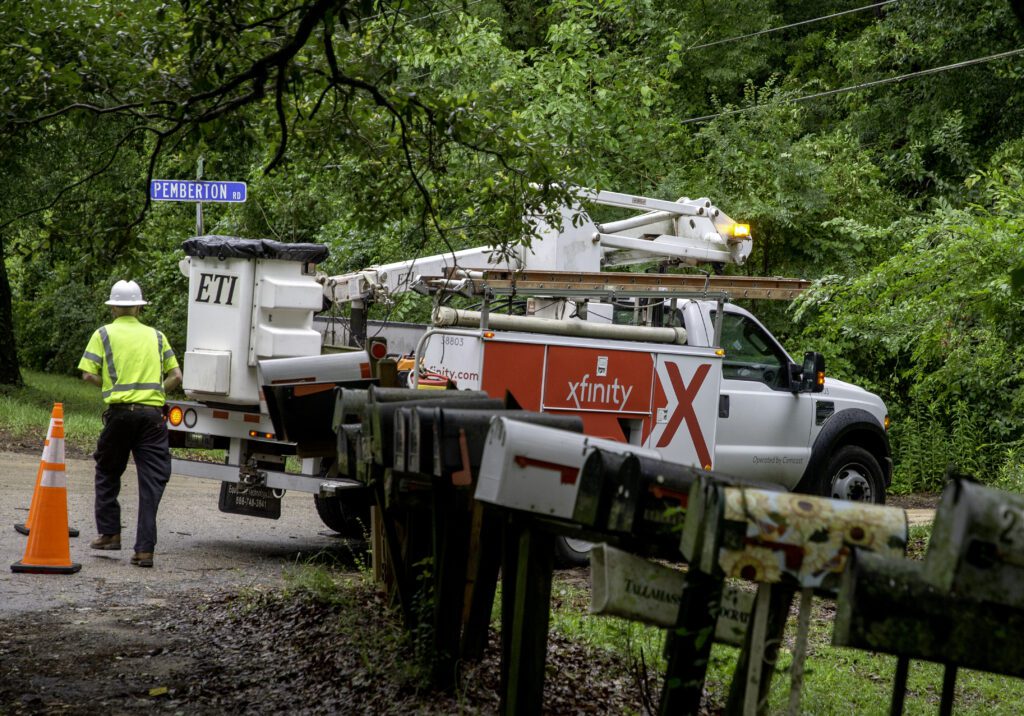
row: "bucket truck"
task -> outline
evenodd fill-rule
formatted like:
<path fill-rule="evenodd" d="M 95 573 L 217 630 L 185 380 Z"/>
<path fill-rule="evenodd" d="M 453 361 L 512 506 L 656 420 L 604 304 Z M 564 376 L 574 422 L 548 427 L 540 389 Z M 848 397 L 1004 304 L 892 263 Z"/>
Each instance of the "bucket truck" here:
<path fill-rule="evenodd" d="M 441 297 L 468 295 L 482 303 L 478 312 L 437 305 L 431 323 L 402 338 L 414 347 L 407 378 L 409 387 L 428 387 L 431 383 L 486 392 L 530 410 L 580 415 L 589 434 L 651 448 L 667 459 L 804 492 L 881 503 L 892 473 L 884 402 L 866 390 L 825 376 L 824 357 L 810 352 L 797 362 L 754 315 L 729 299 L 791 299 L 808 284 L 799 280 L 701 274 L 637 273 L 603 270 L 657 261 L 660 266 L 743 265 L 753 246 L 748 227 L 729 218 L 707 199 L 668 201 L 614 192 L 580 190 L 580 201 L 640 212 L 620 220 L 598 223 L 578 206 L 564 207 L 555 226 L 538 219 L 535 239 L 502 252 L 483 247 L 377 266 L 338 276 L 316 276 L 315 266 L 327 253 L 322 246 L 201 236 L 184 243 L 190 290 L 188 343 L 184 359 L 185 391 L 192 400 L 172 405 L 170 427 L 176 444 L 227 448 L 226 465 L 175 460 L 175 472 L 222 481 L 222 509 L 273 516 L 284 488 L 314 493 L 320 516 L 330 528 L 345 532 L 365 504 L 356 483 L 323 468 L 331 453 L 330 398 L 334 385 L 345 381 L 372 380 L 374 363 L 385 355 L 389 326 L 378 324 L 368 333 L 368 309 L 409 290 Z M 360 350 L 321 356 L 320 335 L 312 319 L 324 300 L 351 307 L 347 341 Z M 500 314 L 494 299 L 525 300 L 525 315 Z M 284 470 L 289 454 L 303 458 L 300 470 Z"/>

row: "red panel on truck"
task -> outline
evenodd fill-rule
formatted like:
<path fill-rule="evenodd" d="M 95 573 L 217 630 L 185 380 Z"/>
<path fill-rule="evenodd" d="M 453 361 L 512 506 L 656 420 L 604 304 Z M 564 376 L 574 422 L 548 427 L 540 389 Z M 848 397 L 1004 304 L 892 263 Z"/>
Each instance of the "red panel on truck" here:
<path fill-rule="evenodd" d="M 541 378 L 544 367 L 544 346 L 519 343 L 508 343 L 485 339 L 481 388 L 494 398 L 504 399 L 508 391 L 523 410 L 541 411 Z"/>
<path fill-rule="evenodd" d="M 544 383 L 543 404 L 544 410 L 594 411 L 646 415 L 651 413 L 651 396 L 655 358 L 650 353 L 578 347 L 549 346 Z"/>

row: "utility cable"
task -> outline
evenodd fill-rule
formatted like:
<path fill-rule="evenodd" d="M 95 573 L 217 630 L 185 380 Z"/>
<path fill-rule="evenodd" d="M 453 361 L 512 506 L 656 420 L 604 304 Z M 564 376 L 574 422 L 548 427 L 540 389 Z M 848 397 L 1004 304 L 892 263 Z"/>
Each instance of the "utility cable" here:
<path fill-rule="evenodd" d="M 895 83 L 924 76 L 967 67 L 997 60 L 1018 56 L 1024 53 L 1024 47 L 1013 50 L 942 66 L 862 83 L 855 85 L 834 89 L 790 99 L 781 99 L 782 103 L 797 103 L 837 94 L 860 90 L 882 85 Z M 681 120 L 679 124 L 688 124 L 708 121 L 719 117 L 732 115 L 762 109 L 768 105 L 754 105 L 749 107 L 734 109 L 708 115 Z"/>
<path fill-rule="evenodd" d="M 734 37 L 722 39 L 689 47 L 686 51 L 700 49 L 747 39 L 800 26 L 831 19 L 845 15 L 878 8 L 898 2 L 898 0 L 885 0 L 874 4 L 835 13 L 828 15 L 792 23 L 787 25 L 763 30 Z"/>

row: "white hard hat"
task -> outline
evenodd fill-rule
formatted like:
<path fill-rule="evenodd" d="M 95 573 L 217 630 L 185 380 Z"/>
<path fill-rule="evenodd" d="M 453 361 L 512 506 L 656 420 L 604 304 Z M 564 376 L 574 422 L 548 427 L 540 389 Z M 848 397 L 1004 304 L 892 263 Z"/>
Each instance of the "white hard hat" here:
<path fill-rule="evenodd" d="M 134 281 L 119 280 L 113 286 L 110 293 L 110 298 L 105 304 L 111 306 L 139 306 L 146 305 L 149 303 L 143 300 L 140 286 Z"/>

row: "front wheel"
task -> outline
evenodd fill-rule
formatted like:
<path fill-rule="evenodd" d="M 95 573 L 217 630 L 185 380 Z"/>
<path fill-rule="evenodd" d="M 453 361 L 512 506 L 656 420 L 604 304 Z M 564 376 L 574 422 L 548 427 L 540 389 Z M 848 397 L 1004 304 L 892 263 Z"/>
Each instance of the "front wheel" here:
<path fill-rule="evenodd" d="M 845 445 L 833 453 L 824 472 L 819 478 L 816 493 L 830 498 L 881 504 L 885 502 L 885 490 L 882 470 L 876 458 L 866 449 L 853 445 Z"/>

